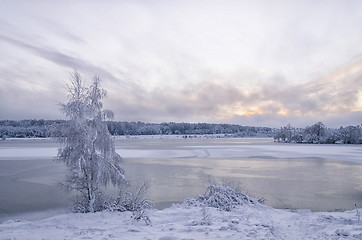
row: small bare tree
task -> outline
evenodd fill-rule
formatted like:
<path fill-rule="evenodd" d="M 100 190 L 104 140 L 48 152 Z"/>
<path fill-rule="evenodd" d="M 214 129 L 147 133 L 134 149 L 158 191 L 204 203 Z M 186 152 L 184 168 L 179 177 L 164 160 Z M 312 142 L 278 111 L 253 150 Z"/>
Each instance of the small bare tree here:
<path fill-rule="evenodd" d="M 121 158 L 115 151 L 114 143 L 104 120 L 113 117 L 113 113 L 108 110 L 102 110 L 103 107 L 102 100 L 106 95 L 106 91 L 100 88 L 100 77 L 94 76 L 92 85 L 87 89 L 84 84 L 79 73 L 75 70 L 71 75 L 70 83 L 68 86 L 69 102 L 65 104 L 60 104 L 61 109 L 69 119 L 62 130 L 62 135 L 59 139 L 63 146 L 58 149 L 57 160 L 65 163 L 68 168 L 69 172 L 63 185 L 70 190 L 74 190 L 78 193 L 75 202 L 75 211 L 82 212 L 93 212 L 103 210 L 105 205 L 105 196 L 104 191 L 106 186 L 110 184 L 119 187 L 126 182 L 124 171 L 120 166 Z"/>

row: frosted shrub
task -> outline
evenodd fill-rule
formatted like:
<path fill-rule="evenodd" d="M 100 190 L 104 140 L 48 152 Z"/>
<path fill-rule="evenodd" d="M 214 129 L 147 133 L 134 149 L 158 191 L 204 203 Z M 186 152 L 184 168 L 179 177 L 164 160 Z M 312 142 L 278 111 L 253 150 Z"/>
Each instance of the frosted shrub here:
<path fill-rule="evenodd" d="M 228 186 L 213 185 L 209 185 L 211 186 L 208 186 L 204 195 L 200 196 L 200 200 L 204 202 L 207 206 L 216 208 L 221 209 L 226 211 L 230 211 L 234 206 L 239 205 L 243 205 L 244 203 L 248 203 L 249 201 L 248 197 L 242 193 Z"/>
<path fill-rule="evenodd" d="M 149 182 L 145 182 L 139 187 L 134 187 L 128 186 L 127 189 L 120 189 L 119 195 L 113 202 L 113 204 L 108 207 L 110 210 L 123 212 L 126 211 L 132 211 L 134 219 L 139 220 L 143 219 L 149 226 L 151 222 L 149 218 L 146 214 L 146 211 L 153 208 L 153 203 L 148 197 Z"/>
<path fill-rule="evenodd" d="M 219 185 L 216 183 L 209 180 L 206 184 L 206 189 L 204 194 L 195 198 L 186 199 L 184 203 L 189 206 L 204 206 L 217 208 L 225 211 L 229 211 L 236 206 L 246 204 L 259 202 L 257 200 L 250 198 L 245 194 L 232 182 L 224 180 L 223 184 Z"/>

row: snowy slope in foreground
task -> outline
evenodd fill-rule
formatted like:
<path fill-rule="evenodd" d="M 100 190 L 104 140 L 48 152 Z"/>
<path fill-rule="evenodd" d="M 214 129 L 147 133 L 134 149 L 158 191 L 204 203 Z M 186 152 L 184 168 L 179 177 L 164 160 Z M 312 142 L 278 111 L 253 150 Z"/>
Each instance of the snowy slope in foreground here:
<path fill-rule="evenodd" d="M 245 205 L 237 207 L 230 212 L 220 211 L 214 208 L 188 207 L 175 206 L 161 211 L 154 210 L 148 213 L 152 222 L 151 226 L 146 225 L 144 221 L 136 221 L 131 218 L 131 213 L 105 212 L 90 214 L 66 214 L 35 222 L 16 222 L 8 221 L 0 225 L 0 239 L 131 239 L 149 239 L 166 240 L 189 239 L 315 239 L 362 239 L 362 223 L 358 224 L 356 211 L 319 213 L 312 213 L 308 211 L 301 211 L 280 210 L 258 204 L 259 205 Z"/>

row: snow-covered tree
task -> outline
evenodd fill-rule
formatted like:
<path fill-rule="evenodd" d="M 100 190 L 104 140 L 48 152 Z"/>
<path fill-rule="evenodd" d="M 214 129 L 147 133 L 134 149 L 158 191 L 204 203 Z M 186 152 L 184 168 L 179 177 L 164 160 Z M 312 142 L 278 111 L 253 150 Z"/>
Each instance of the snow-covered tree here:
<path fill-rule="evenodd" d="M 342 139 L 343 143 L 350 144 L 357 144 L 362 143 L 362 127 L 358 125 L 357 126 L 353 126 L 341 127 L 339 130 L 339 135 L 341 141 Z"/>
<path fill-rule="evenodd" d="M 291 142 L 293 138 L 293 129 L 290 124 L 287 125 L 277 130 L 274 136 L 274 140 L 285 142 Z"/>
<path fill-rule="evenodd" d="M 78 194 L 75 203 L 75 210 L 81 212 L 93 212 L 103 210 L 105 195 L 104 191 L 106 186 L 110 184 L 119 187 L 126 182 L 124 171 L 120 166 L 121 158 L 115 151 L 114 143 L 104 120 L 113 117 L 113 113 L 108 110 L 102 110 L 103 107 L 102 100 L 106 95 L 106 91 L 100 88 L 100 79 L 97 75 L 93 78 L 93 82 L 89 88 L 85 86 L 79 73 L 76 71 L 71 74 L 70 84 L 68 85 L 69 95 L 69 101 L 65 104 L 60 104 L 62 110 L 69 119 L 64 126 L 62 130 L 62 136 L 60 140 L 63 145 L 58 151 L 57 160 L 65 163 L 68 168 L 69 172 L 64 183 L 65 187 L 70 190 L 75 190 Z"/>
<path fill-rule="evenodd" d="M 319 123 L 314 124 L 311 126 L 307 126 L 304 131 L 304 140 L 309 143 L 323 143 L 325 139 L 326 131 L 327 128 L 325 126 L 322 122 L 317 122 Z"/>

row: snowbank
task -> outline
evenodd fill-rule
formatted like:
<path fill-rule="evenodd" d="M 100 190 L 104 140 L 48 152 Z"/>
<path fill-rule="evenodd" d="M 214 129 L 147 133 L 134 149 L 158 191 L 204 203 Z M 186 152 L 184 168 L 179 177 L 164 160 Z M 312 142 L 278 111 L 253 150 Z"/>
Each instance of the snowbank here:
<path fill-rule="evenodd" d="M 293 239 L 362 239 L 362 223 L 358 223 L 356 211 L 340 212 L 324 212 L 314 213 L 305 210 L 295 211 L 274 209 L 261 204 L 247 204 L 237 207 L 229 212 L 218 210 L 214 208 L 189 207 L 178 205 L 160 211 L 152 210 L 148 214 L 153 224 L 149 225 L 142 221 L 136 221 L 131 218 L 131 213 L 107 212 L 88 214 L 66 214 L 35 222 L 19 221 L 8 221 L 0 225 L 0 239 L 132 239 L 151 239 L 166 240 L 189 239 Z"/>

